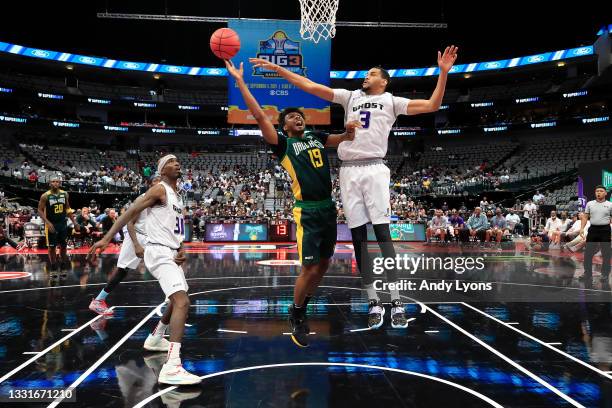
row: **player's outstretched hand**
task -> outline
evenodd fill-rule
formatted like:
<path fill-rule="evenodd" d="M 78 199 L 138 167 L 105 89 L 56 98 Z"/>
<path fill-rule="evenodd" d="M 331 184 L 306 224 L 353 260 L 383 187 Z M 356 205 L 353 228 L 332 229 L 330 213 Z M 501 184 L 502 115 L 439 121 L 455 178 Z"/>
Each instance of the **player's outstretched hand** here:
<path fill-rule="evenodd" d="M 262 68 L 268 70 L 273 71 L 277 72 L 276 71 L 281 67 L 276 64 L 272 63 L 267 60 L 260 58 L 249 58 L 249 62 L 256 68 Z"/>
<path fill-rule="evenodd" d="M 448 73 L 454 64 L 457 58 L 458 47 L 452 45 L 446 48 L 443 54 L 438 50 L 438 65 L 441 71 Z"/>
<path fill-rule="evenodd" d="M 243 64 L 241 61 L 239 69 L 236 68 L 231 60 L 224 60 L 226 66 L 229 74 L 236 80 L 239 80 L 243 78 Z"/>
<path fill-rule="evenodd" d="M 89 250 L 86 258 L 88 261 L 94 259 L 98 254 L 103 252 L 106 248 L 110 242 L 110 241 L 104 238 L 102 238 L 102 239 L 96 242 Z"/>
<path fill-rule="evenodd" d="M 354 140 L 355 135 L 357 127 L 358 128 L 362 128 L 363 126 L 362 122 L 357 120 L 355 120 L 348 122 L 345 126 L 345 128 L 347 136 L 347 140 Z"/>

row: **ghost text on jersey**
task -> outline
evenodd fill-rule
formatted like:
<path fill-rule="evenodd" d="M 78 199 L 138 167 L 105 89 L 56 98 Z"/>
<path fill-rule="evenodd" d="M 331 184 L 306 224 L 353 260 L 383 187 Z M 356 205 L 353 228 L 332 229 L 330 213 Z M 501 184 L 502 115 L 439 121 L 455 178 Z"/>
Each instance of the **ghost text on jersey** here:
<path fill-rule="evenodd" d="M 353 112 L 364 109 L 378 109 L 382 110 L 384 109 L 384 105 L 378 102 L 366 102 L 359 105 L 353 106 L 352 108 Z"/>

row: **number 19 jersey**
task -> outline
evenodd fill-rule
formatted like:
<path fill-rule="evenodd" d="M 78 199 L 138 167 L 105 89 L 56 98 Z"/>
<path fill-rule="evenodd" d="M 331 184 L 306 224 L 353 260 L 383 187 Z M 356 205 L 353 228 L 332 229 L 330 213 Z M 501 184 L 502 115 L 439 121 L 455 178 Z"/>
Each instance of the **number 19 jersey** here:
<path fill-rule="evenodd" d="M 281 164 L 289 174 L 291 178 L 294 197 L 297 201 L 317 201 L 330 200 L 332 188 L 329 160 L 324 147 L 328 135 L 324 133 L 307 131 L 300 138 L 294 137 L 286 137 L 283 133 L 278 133 L 278 144 L 271 146 L 273 151 L 278 158 Z"/>
<path fill-rule="evenodd" d="M 163 186 L 166 192 L 166 204 L 151 207 L 145 220 L 145 229 L 147 237 L 146 243 L 150 244 L 156 244 L 165 246 L 177 250 L 180 246 L 184 237 L 183 199 L 165 182 L 163 181 L 159 184 Z"/>

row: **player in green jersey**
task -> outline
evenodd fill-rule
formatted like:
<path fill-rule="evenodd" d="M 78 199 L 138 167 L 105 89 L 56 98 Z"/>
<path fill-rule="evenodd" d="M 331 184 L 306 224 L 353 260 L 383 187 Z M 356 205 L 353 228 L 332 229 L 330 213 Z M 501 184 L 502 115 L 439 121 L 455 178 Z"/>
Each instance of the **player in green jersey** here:
<path fill-rule="evenodd" d="M 53 176 L 50 181 L 50 189 L 41 196 L 38 207 L 38 212 L 45 224 L 45 234 L 47 242 L 48 252 L 50 264 L 51 277 L 56 277 L 56 270 L 61 268 L 61 262 L 57 263 L 56 247 L 60 246 L 61 261 L 63 262 L 67 261 L 67 242 L 68 233 L 67 218 L 69 216 L 78 232 L 79 227 L 69 203 L 69 197 L 67 192 L 60 189 L 61 182 L 59 177 Z"/>
<path fill-rule="evenodd" d="M 305 115 L 299 108 L 288 108 L 282 111 L 279 117 L 279 131 L 277 132 L 270 119 L 264 112 L 245 84 L 243 77 L 243 63 L 238 69 L 229 61 L 225 61 L 228 71 L 236 81 L 249 110 L 258 123 L 265 141 L 270 144 L 281 164 L 291 176 L 293 193 L 295 200 L 293 213 L 297 228 L 298 253 L 302 267 L 295 284 L 293 304 L 290 309 L 291 339 L 300 347 L 308 347 L 309 327 L 307 323 L 306 310 L 308 303 L 326 272 L 336 244 L 337 216 L 335 204 L 332 199 L 332 188 L 329 161 L 324 147 L 337 147 L 342 141 L 354 140 L 355 128 L 361 127 L 361 123 L 357 121 L 346 124 L 346 133 L 329 135 L 321 132 L 305 131 Z"/>

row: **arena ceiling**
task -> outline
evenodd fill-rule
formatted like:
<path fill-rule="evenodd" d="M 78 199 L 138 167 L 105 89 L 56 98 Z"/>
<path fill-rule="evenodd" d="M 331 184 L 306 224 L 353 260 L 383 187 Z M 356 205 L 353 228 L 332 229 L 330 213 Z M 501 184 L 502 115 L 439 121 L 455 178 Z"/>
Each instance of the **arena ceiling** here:
<path fill-rule="evenodd" d="M 592 44 L 600 26 L 612 23 L 612 15 L 601 1 L 583 1 L 570 7 L 560 2 L 515 1 L 511 2 L 447 1 L 372 0 L 368 1 L 340 0 L 339 20 L 348 21 L 445 22 L 448 29 L 372 29 L 341 27 L 333 44 L 332 68 L 337 69 L 365 69 L 374 64 L 381 64 L 390 67 L 410 67 L 434 65 L 437 50 L 448 44 L 460 45 L 460 62 L 467 62 L 500 59 Z M 97 17 L 97 12 L 156 14 L 260 18 L 299 19 L 298 0 L 226 0 L 221 2 L 206 0 L 116 0 L 43 2 L 23 0 L 11 5 L 0 17 L 0 41 L 75 53 L 138 61 L 165 62 L 178 65 L 205 66 L 221 65 L 208 49 L 208 37 L 224 23 L 201 23 L 102 19 Z"/>

